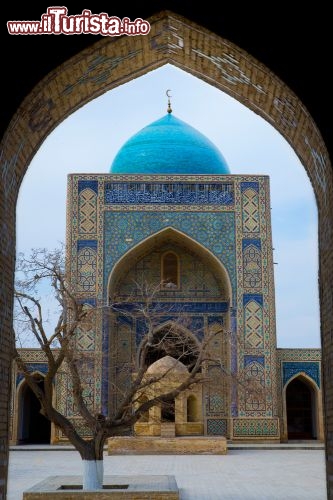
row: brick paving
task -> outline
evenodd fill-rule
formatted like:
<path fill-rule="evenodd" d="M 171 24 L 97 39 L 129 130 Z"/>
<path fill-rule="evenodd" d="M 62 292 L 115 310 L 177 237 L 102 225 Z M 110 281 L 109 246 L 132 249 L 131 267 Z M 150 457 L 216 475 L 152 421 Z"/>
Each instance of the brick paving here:
<path fill-rule="evenodd" d="M 230 447 L 226 456 L 208 455 L 163 455 L 109 456 L 105 453 L 104 468 L 105 474 L 129 475 L 174 475 L 181 492 L 181 500 L 323 500 L 327 498 L 326 488 L 324 451 L 322 446 L 272 446 L 256 448 L 252 446 Z M 13 447 L 10 452 L 9 473 L 9 483 L 7 500 L 18 500 L 22 498 L 22 492 L 50 475 L 58 475 L 81 474 L 81 461 L 78 453 L 69 447 L 58 447 L 46 446 L 41 449 L 37 447 Z"/>

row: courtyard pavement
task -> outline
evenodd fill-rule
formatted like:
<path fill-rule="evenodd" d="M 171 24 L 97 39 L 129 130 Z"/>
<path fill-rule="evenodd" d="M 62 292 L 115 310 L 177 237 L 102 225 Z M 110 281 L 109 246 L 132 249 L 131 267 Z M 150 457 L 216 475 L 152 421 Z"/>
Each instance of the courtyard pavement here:
<path fill-rule="evenodd" d="M 164 455 L 108 456 L 105 451 L 104 464 L 105 474 L 129 475 L 174 475 L 181 493 L 181 500 L 323 500 L 327 499 L 325 473 L 324 452 L 323 445 L 289 445 L 245 446 L 229 445 L 228 454 L 224 456 L 214 455 Z M 20 500 L 23 492 L 47 477 L 53 475 L 82 474 L 81 461 L 78 453 L 69 446 L 19 446 L 11 447 L 9 466 L 9 480 L 7 500 Z"/>

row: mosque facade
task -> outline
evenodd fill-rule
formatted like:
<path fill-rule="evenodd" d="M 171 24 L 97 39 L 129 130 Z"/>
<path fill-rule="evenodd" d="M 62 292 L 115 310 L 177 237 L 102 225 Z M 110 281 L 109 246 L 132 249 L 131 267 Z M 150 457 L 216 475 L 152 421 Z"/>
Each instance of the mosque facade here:
<path fill-rule="evenodd" d="M 117 154 L 107 174 L 72 174 L 68 176 L 67 217 L 67 258 L 71 283 L 79 300 L 88 307 L 100 309 L 93 321 L 77 330 L 76 348 L 91 361 L 92 370 L 85 396 L 106 415 L 117 407 L 119 395 L 128 382 L 128 372 L 123 369 L 140 356 L 140 348 L 145 331 L 142 318 L 124 314 L 122 309 L 106 315 L 102 309 L 117 303 L 128 305 L 143 300 L 137 285 L 147 283 L 157 285 L 153 299 L 159 313 L 155 322 L 156 336 L 171 326 L 192 342 L 213 333 L 212 360 L 205 367 L 207 379 L 196 388 L 181 395 L 175 406 L 174 416 L 176 435 L 224 436 L 231 441 L 285 441 L 293 439 L 323 439 L 321 380 L 321 354 L 319 349 L 278 349 L 276 341 L 274 278 L 269 177 L 264 175 L 233 175 L 220 151 L 201 133 L 173 115 L 170 108 L 166 115 L 144 128 L 127 141 Z M 14 368 L 11 429 L 12 443 L 26 442 L 31 433 L 28 422 L 35 418 L 25 382 Z M 66 374 L 59 373 L 56 383 L 55 397 L 59 409 L 82 426 L 69 395 Z M 138 422 L 136 434 L 160 435 L 162 414 L 155 411 L 153 420 Z M 25 349 L 24 357 L 41 376 L 46 369 L 42 354 L 34 349 Z M 61 442 L 65 437 L 52 427 L 44 432 L 49 442 Z M 245 383 L 252 379 L 263 389 L 259 395 L 248 389 Z M 166 353 L 160 353 L 150 363 L 160 363 Z"/>

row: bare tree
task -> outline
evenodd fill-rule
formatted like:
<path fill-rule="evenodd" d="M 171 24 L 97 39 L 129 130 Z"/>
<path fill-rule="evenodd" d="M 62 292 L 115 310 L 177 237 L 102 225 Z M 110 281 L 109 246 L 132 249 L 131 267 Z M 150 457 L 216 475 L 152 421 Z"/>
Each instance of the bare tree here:
<path fill-rule="evenodd" d="M 203 335 L 201 340 L 190 342 L 181 333 L 186 327 L 186 315 L 179 321 L 165 324 L 163 328 L 159 328 L 159 323 L 167 311 L 168 305 L 160 306 L 154 299 L 161 285 L 142 285 L 139 295 L 135 294 L 136 300 L 116 301 L 112 304 L 103 306 L 104 312 L 140 317 L 145 322 L 145 332 L 142 340 L 139 359 L 133 361 L 126 369 L 130 375 L 130 384 L 120 389 L 116 387 L 115 391 L 122 391 L 117 407 L 106 415 L 85 399 L 85 375 L 83 366 L 87 366 L 87 359 L 76 349 L 75 340 L 77 330 L 99 312 L 96 308 L 86 308 L 77 298 L 66 276 L 63 249 L 51 251 L 38 249 L 32 251 L 29 257 L 20 254 L 17 263 L 17 277 L 15 290 L 16 308 L 16 333 L 18 337 L 24 332 L 28 332 L 43 351 L 47 362 L 47 370 L 44 376 L 44 384 L 40 384 L 21 355 L 19 349 L 15 349 L 15 360 L 28 385 L 39 400 L 42 414 L 57 426 L 79 452 L 84 464 L 83 489 L 90 490 L 102 487 L 103 473 L 103 450 L 107 438 L 127 432 L 152 406 L 171 403 L 179 394 L 206 378 L 202 368 L 211 358 L 210 345 L 212 339 L 218 332 L 208 335 Z M 78 412 L 90 434 L 89 438 L 81 434 L 80 430 L 71 419 L 59 411 L 54 402 L 53 392 L 54 382 L 60 370 L 64 370 L 69 374 L 73 399 Z M 148 366 L 163 355 L 185 363 L 188 369 L 185 376 L 174 386 L 148 398 L 141 397 L 148 393 L 146 389 L 158 383 L 168 375 L 170 368 L 163 373 L 151 374 L 147 373 Z M 40 291 L 44 281 L 49 282 L 58 305 L 58 315 L 55 325 L 50 330 L 50 325 L 44 316 Z"/>

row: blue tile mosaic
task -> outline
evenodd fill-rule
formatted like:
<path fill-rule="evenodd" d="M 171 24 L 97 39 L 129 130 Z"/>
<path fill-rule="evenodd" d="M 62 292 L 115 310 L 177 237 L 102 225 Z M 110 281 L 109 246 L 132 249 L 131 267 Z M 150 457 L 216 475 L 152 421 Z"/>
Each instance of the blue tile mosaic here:
<path fill-rule="evenodd" d="M 227 436 L 227 420 L 223 419 L 207 419 L 207 435 L 214 435 Z"/>
<path fill-rule="evenodd" d="M 259 183 L 254 181 L 250 181 L 252 182 L 241 182 L 240 185 L 241 192 L 243 192 L 248 189 L 251 189 L 255 191 L 259 192 Z"/>
<path fill-rule="evenodd" d="M 91 305 L 89 306 L 95 307 L 96 305 L 96 299 L 94 298 L 82 298 L 78 300 L 79 303 L 84 304 Z"/>
<path fill-rule="evenodd" d="M 48 370 L 48 366 L 47 363 L 27 363 L 27 366 L 30 372 L 31 373 L 35 372 L 39 372 L 45 374 L 46 374 Z M 16 378 L 16 386 L 24 379 L 24 375 L 21 373 L 19 373 Z"/>
<path fill-rule="evenodd" d="M 248 247 L 248 246 L 253 245 L 259 249 L 260 251 L 261 249 L 261 240 L 259 239 L 243 239 L 242 242 L 242 248 L 243 250 Z"/>
<path fill-rule="evenodd" d="M 97 250 L 97 240 L 78 240 L 77 243 L 77 251 L 79 252 L 81 249 L 86 248 L 90 248 L 96 250 Z"/>
<path fill-rule="evenodd" d="M 234 303 L 236 303 L 236 279 L 235 244 L 235 216 L 233 212 L 200 213 L 182 212 L 119 212 L 107 211 L 104 215 L 104 291 L 105 295 L 109 275 L 115 263 L 129 250 L 148 237 L 166 228 L 173 228 L 183 233 L 198 242 L 212 252 L 224 265 L 228 273 L 232 286 Z"/>
<path fill-rule="evenodd" d="M 246 367 L 250 364 L 254 363 L 255 362 L 264 366 L 265 362 L 265 360 L 264 356 L 246 355 L 244 357 L 244 367 Z"/>
<path fill-rule="evenodd" d="M 283 386 L 293 377 L 298 374 L 302 373 L 302 372 L 306 374 L 315 381 L 318 387 L 320 387 L 320 371 L 318 362 L 283 362 L 282 366 L 283 378 Z"/>
<path fill-rule="evenodd" d="M 89 189 L 93 190 L 97 195 L 98 193 L 98 181 L 92 180 L 79 180 L 78 183 L 78 193 L 79 193 L 85 189 Z"/>
<path fill-rule="evenodd" d="M 262 294 L 244 294 L 243 297 L 243 302 L 244 308 L 250 301 L 254 301 L 256 302 L 260 305 L 262 306 L 263 304 L 263 298 Z"/>

